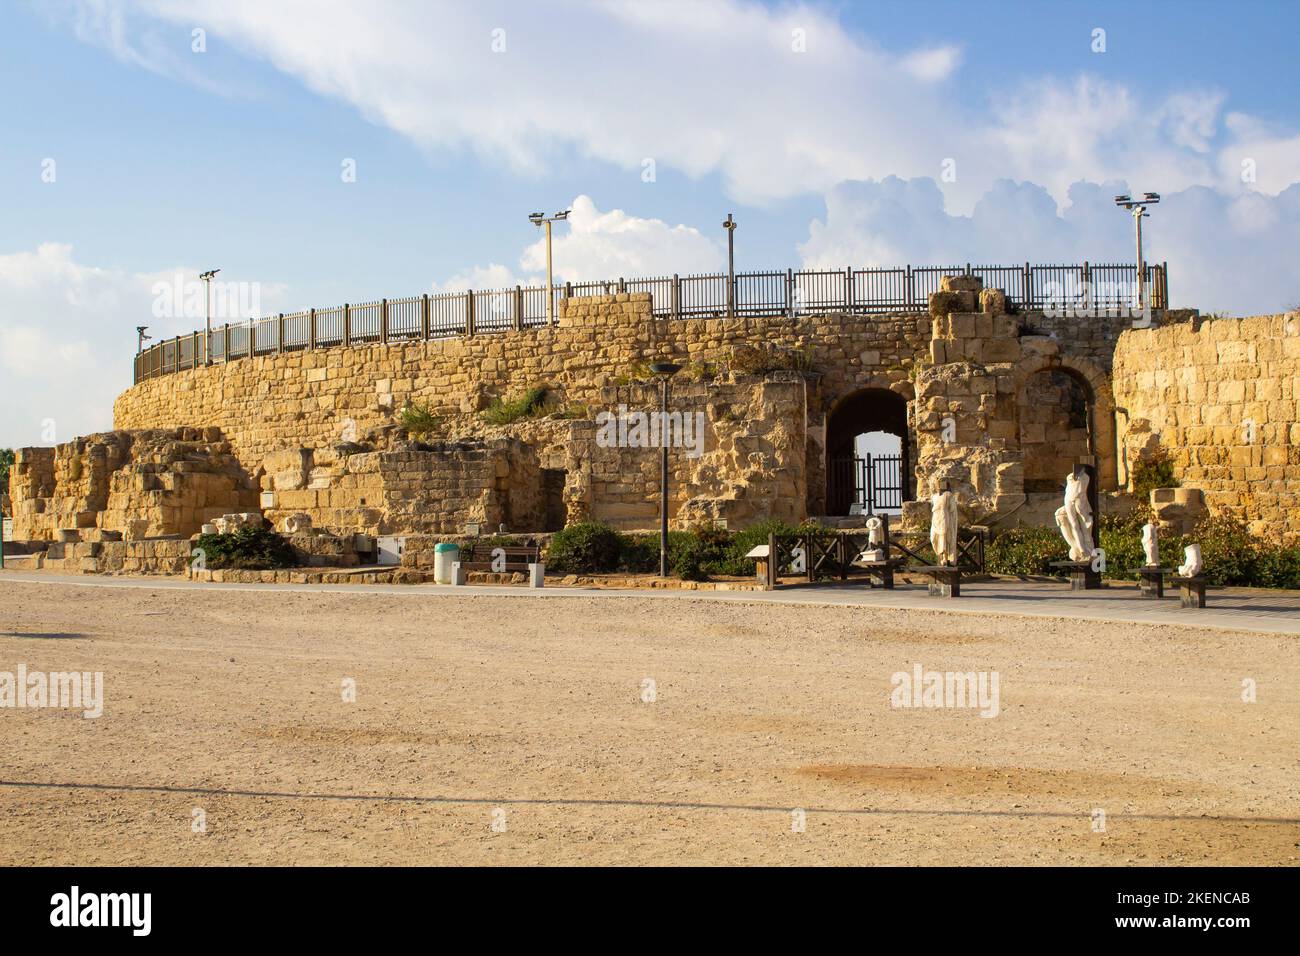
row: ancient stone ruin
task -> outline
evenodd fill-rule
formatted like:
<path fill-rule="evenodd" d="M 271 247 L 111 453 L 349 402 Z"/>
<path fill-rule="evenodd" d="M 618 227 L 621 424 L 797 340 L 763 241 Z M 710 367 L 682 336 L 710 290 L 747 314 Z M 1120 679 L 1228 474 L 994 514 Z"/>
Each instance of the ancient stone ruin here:
<path fill-rule="evenodd" d="M 859 436 L 880 433 L 897 448 L 893 511 L 904 528 L 927 529 L 930 494 L 951 491 L 963 526 L 1052 525 L 1067 474 L 1080 465 L 1092 469 L 1102 512 L 1127 508 L 1136 468 L 1155 457 L 1169 462 L 1184 489 L 1156 506 L 1163 526 L 1177 529 L 1195 509 L 1233 513 L 1257 534 L 1292 540 L 1300 533 L 1300 417 L 1297 413 L 1300 348 L 1296 315 L 1204 320 L 1192 312 L 1156 311 L 1148 324 L 1120 314 L 1074 315 L 1018 310 L 973 275 L 945 276 L 926 313 L 870 314 L 833 311 L 670 319 L 656 317 L 649 293 L 563 298 L 557 325 L 413 340 L 272 351 L 146 378 L 115 402 L 115 430 L 55 447 L 20 449 L 10 484 L 16 539 L 37 541 L 184 538 L 223 515 L 256 512 L 281 532 L 299 536 L 458 535 L 468 528 L 545 533 L 589 517 L 626 529 L 653 529 L 659 521 L 659 448 L 603 438 L 659 405 L 660 387 L 647 365 L 665 359 L 683 365 L 672 383 L 671 410 L 701 427 L 694 446 L 672 448 L 669 517 L 674 528 L 721 522 L 734 531 L 764 518 L 858 526 L 887 503 L 860 478 Z M 545 402 L 528 414 L 495 423 L 486 411 L 531 389 L 545 389 Z M 426 410 L 433 424 L 418 435 L 403 427 L 403 410 L 413 405 Z"/>

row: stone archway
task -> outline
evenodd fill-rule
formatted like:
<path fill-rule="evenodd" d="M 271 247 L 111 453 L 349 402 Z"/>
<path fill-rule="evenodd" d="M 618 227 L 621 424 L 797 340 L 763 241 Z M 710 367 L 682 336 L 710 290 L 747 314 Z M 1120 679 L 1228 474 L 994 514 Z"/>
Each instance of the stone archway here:
<path fill-rule="evenodd" d="M 1017 437 L 1024 462 L 1024 492 L 1057 492 L 1065 476 L 1079 459 L 1090 457 L 1096 462 L 1099 491 L 1115 491 L 1118 487 L 1116 435 L 1113 395 L 1109 376 L 1098 366 L 1088 360 L 1061 354 L 1047 355 L 1038 354 L 1017 364 L 1015 379 Z"/>
<path fill-rule="evenodd" d="M 869 482 L 881 488 L 873 503 L 878 511 L 882 501 L 890 502 L 884 510 L 895 510 L 914 495 L 913 465 L 916 448 L 910 425 L 909 398 L 896 384 L 891 388 L 873 384 L 858 389 L 840 398 L 827 413 L 825 431 L 825 484 L 824 513 L 829 516 L 848 516 L 854 503 L 863 503 L 863 489 Z M 859 437 L 876 435 L 892 436 L 898 440 L 868 462 L 860 453 Z"/>

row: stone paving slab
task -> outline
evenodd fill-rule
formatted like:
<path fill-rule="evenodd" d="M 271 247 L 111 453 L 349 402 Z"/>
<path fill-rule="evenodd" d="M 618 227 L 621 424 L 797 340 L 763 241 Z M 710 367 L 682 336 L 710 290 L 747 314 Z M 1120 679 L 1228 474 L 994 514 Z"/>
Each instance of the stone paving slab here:
<path fill-rule="evenodd" d="M 539 590 L 516 586 L 475 585 L 462 588 L 438 585 L 290 585 L 201 583 L 179 578 L 109 577 L 105 578 L 0 570 L 0 584 L 43 584 L 88 587 L 356 593 L 372 593 L 428 599 L 444 596 L 495 596 L 540 599 L 575 598 L 733 601 L 855 606 L 968 614 L 992 614 L 1170 625 L 1300 635 L 1300 592 L 1237 588 L 1209 589 L 1206 609 L 1181 609 L 1175 590 L 1161 600 L 1142 598 L 1135 583 L 1114 583 L 1095 591 L 1071 591 L 1068 584 L 1047 584 L 1000 580 L 963 582 L 961 598 L 930 597 L 923 585 L 899 585 L 893 590 L 873 589 L 854 583 L 787 585 L 773 591 L 687 591 L 668 589 L 569 588 L 552 586 Z"/>

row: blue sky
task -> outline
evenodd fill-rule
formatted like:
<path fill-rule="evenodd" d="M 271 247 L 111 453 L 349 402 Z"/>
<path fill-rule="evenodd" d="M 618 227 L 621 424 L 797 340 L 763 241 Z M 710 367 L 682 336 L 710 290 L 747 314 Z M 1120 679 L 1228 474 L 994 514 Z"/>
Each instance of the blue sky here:
<path fill-rule="evenodd" d="M 159 278 L 220 266 L 224 279 L 258 284 L 263 312 L 535 279 L 541 266 L 528 211 L 578 205 L 580 221 L 557 232 L 557 270 L 573 278 L 708 270 L 721 263 L 724 214 L 737 214 L 738 267 L 1130 258 L 1132 222 L 1108 203 L 1115 187 L 1159 190 L 1166 198 L 1148 223 L 1149 257 L 1169 259 L 1174 303 L 1242 314 L 1289 309 L 1300 301 L 1293 260 L 1300 234 L 1300 166 L 1300 71 L 1292 69 L 1300 3 L 743 3 L 346 3 L 73 0 L 0 6 L 0 359 L 10 382 L 0 444 L 43 444 L 111 425 L 111 398 L 127 384 L 136 324 L 170 335 L 194 327 L 194 317 L 151 315 Z M 356 182 L 342 182 L 341 163 L 356 160 Z M 192 52 L 193 29 L 205 30 L 206 51 Z M 940 178 L 945 160 L 953 160 L 955 182 Z M 1094 52 L 1096 28 L 1105 30 L 1105 52 Z"/>

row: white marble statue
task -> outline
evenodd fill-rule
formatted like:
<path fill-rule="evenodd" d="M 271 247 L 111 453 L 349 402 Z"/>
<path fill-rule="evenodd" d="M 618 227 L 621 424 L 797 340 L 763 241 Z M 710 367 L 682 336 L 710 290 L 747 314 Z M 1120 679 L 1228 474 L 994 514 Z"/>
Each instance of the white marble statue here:
<path fill-rule="evenodd" d="M 939 565 L 954 566 L 958 563 L 958 513 L 956 496 L 950 491 L 941 491 L 931 496 L 932 512 L 930 534 L 930 543 Z"/>
<path fill-rule="evenodd" d="M 1184 563 L 1177 569 L 1180 577 L 1194 577 L 1200 573 L 1203 568 L 1203 561 L 1200 547 L 1197 543 L 1186 546 L 1184 556 Z"/>
<path fill-rule="evenodd" d="M 1159 567 L 1158 532 L 1157 525 L 1149 522 L 1142 527 L 1142 543 L 1146 559 L 1146 567 Z"/>
<path fill-rule="evenodd" d="M 865 523 L 868 534 L 868 547 L 857 555 L 855 562 L 860 563 L 867 563 L 878 562 L 886 560 L 887 556 L 884 545 L 883 521 L 877 516 L 871 515 Z"/>
<path fill-rule="evenodd" d="M 1055 518 L 1062 535 L 1069 546 L 1070 561 L 1081 562 L 1091 559 L 1093 546 L 1093 517 L 1087 494 L 1089 479 L 1086 472 L 1080 471 L 1067 476 L 1063 506 L 1055 512 Z"/>

